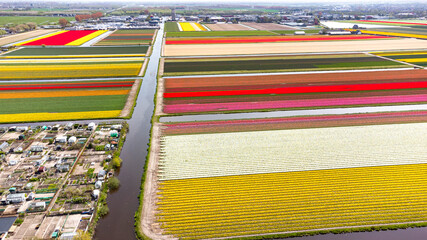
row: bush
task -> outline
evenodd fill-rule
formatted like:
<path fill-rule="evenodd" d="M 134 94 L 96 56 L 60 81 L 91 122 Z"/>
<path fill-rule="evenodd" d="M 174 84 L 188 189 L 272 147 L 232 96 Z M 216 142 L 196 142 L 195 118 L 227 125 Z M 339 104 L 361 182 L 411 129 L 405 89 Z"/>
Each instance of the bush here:
<path fill-rule="evenodd" d="M 20 218 L 17 218 L 15 222 L 14 223 L 14 224 L 19 226 L 20 225 L 22 224 L 24 220 Z"/>
<path fill-rule="evenodd" d="M 97 145 L 96 147 L 95 145 L 95 150 L 98 151 L 104 151 L 105 147 L 104 145 Z"/>
<path fill-rule="evenodd" d="M 120 168 L 122 161 L 122 159 L 120 157 L 116 156 L 114 158 L 113 156 L 112 165 L 114 169 L 116 169 Z"/>
<path fill-rule="evenodd" d="M 108 184 L 107 184 L 109 189 L 111 190 L 115 190 L 119 188 L 120 184 L 120 182 L 118 178 L 114 177 L 113 177 L 108 180 Z"/>
<path fill-rule="evenodd" d="M 98 215 L 101 217 L 102 217 L 108 214 L 109 213 L 109 209 L 107 205 L 103 205 L 99 207 L 98 211 Z"/>

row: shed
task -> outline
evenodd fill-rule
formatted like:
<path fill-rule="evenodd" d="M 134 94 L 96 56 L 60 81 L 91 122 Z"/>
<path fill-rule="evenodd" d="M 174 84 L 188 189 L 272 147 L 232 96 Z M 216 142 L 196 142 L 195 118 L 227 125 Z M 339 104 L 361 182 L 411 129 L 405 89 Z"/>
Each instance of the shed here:
<path fill-rule="evenodd" d="M 67 137 L 65 136 L 59 136 L 61 137 L 56 137 L 55 142 L 60 143 L 66 143 L 67 141 Z"/>
<path fill-rule="evenodd" d="M 42 173 L 46 171 L 47 170 L 45 166 L 42 166 L 38 168 L 37 173 Z"/>
<path fill-rule="evenodd" d="M 104 150 L 107 151 L 111 150 L 111 145 L 110 144 L 106 144 L 104 147 Z"/>
<path fill-rule="evenodd" d="M 100 190 L 96 189 L 94 190 L 93 190 L 92 194 L 91 194 L 94 199 L 98 199 L 100 192 Z"/>
<path fill-rule="evenodd" d="M 95 130 L 96 126 L 97 125 L 93 122 L 90 122 L 88 125 L 88 130 L 93 131 L 91 130 Z"/>
<path fill-rule="evenodd" d="M 16 131 L 24 132 L 28 130 L 29 128 L 26 126 L 18 126 L 16 129 Z"/>
<path fill-rule="evenodd" d="M 20 203 L 25 201 L 26 200 L 26 196 L 25 193 L 13 193 L 15 194 L 10 194 L 6 197 L 6 201 L 9 203 Z"/>
<path fill-rule="evenodd" d="M 6 150 L 9 146 L 10 145 L 6 142 L 2 142 L 4 143 L 0 144 L 0 151 L 6 151 Z"/>
<path fill-rule="evenodd" d="M 122 129 L 122 125 L 118 124 L 117 125 L 113 125 L 112 124 L 111 129 L 118 130 L 120 131 Z"/>
<path fill-rule="evenodd" d="M 68 172 L 70 170 L 70 166 L 67 164 L 61 164 L 57 166 L 57 171 L 62 172 Z"/>
<path fill-rule="evenodd" d="M 102 182 L 100 181 L 96 181 L 95 184 L 95 189 L 100 189 L 102 186 Z"/>
<path fill-rule="evenodd" d="M 35 152 L 42 152 L 43 150 L 43 146 L 41 145 L 33 145 L 32 147 L 31 145 L 30 151 Z"/>
<path fill-rule="evenodd" d="M 30 207 L 33 211 L 34 210 L 42 211 L 46 209 L 46 203 L 44 202 L 33 202 L 34 203 L 31 203 Z"/>
<path fill-rule="evenodd" d="M 110 134 L 111 137 L 118 137 L 118 131 L 116 130 L 111 130 L 109 134 Z"/>
<path fill-rule="evenodd" d="M 296 31 L 295 30 L 294 35 L 305 35 L 306 34 L 305 31 Z"/>
<path fill-rule="evenodd" d="M 78 139 L 74 136 L 73 136 L 69 138 L 68 141 L 69 144 L 74 144 L 77 140 Z"/>
<path fill-rule="evenodd" d="M 64 128 L 66 130 L 72 130 L 74 123 L 70 122 L 69 123 L 68 122 Z"/>

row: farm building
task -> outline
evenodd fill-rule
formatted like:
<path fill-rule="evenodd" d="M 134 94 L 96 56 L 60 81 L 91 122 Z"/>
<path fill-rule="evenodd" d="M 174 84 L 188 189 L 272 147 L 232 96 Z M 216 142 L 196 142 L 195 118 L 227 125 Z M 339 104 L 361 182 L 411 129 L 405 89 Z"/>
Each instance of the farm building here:
<path fill-rule="evenodd" d="M 16 193 L 12 194 L 9 194 L 6 198 L 6 202 L 9 203 L 20 203 L 25 201 L 26 200 L 26 196 L 25 193 Z"/>

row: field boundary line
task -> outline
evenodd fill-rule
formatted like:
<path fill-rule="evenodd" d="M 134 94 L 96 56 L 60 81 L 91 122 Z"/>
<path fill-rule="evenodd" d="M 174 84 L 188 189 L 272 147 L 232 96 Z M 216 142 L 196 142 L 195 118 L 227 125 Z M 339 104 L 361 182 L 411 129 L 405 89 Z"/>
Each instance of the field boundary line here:
<path fill-rule="evenodd" d="M 412 67 L 417 68 L 424 69 L 424 67 L 414 64 L 406 62 L 401 61 L 394 59 L 388 58 L 383 56 L 379 56 L 368 52 L 365 54 L 372 56 L 380 58 L 386 60 L 395 62 L 407 65 L 414 66 Z"/>
<path fill-rule="evenodd" d="M 419 224 L 426 223 L 426 221 L 417 221 L 413 222 L 404 222 L 396 223 L 384 224 L 368 225 L 348 226 L 343 227 L 327 228 L 314 229 L 301 231 L 278 232 L 276 233 L 258 234 L 246 235 L 242 235 L 230 237 L 214 238 L 208 238 L 211 240 L 230 239 L 241 238 L 245 238 L 261 236 L 277 235 L 286 234 L 311 232 L 322 231 L 330 231 L 340 229 L 351 229 L 364 228 L 371 227 L 392 226 L 398 225 L 413 224 Z M 361 231 L 364 232 L 366 231 Z"/>
<path fill-rule="evenodd" d="M 136 76 L 141 77 L 144 75 L 145 69 L 148 63 L 148 59 L 147 57 L 144 61 L 143 65 L 141 67 L 139 74 Z"/>
<path fill-rule="evenodd" d="M 252 30 L 258 31 L 259 30 L 253 27 L 251 27 L 245 24 L 241 23 L 239 23 L 239 24 L 248 28 Z"/>
<path fill-rule="evenodd" d="M 255 76 L 278 75 L 293 75 L 306 74 L 339 73 L 343 73 L 362 72 L 366 72 L 389 71 L 398 71 L 411 70 L 413 69 L 409 67 L 407 68 L 387 68 L 379 69 L 381 68 L 375 69 L 364 69 L 346 70 L 342 70 L 320 71 L 310 71 L 288 72 L 272 72 L 250 73 L 239 73 L 231 74 L 233 73 L 227 74 L 217 74 L 195 75 L 189 75 L 169 76 L 163 76 L 163 78 L 186 78 L 215 77 L 228 77 L 251 76 Z"/>

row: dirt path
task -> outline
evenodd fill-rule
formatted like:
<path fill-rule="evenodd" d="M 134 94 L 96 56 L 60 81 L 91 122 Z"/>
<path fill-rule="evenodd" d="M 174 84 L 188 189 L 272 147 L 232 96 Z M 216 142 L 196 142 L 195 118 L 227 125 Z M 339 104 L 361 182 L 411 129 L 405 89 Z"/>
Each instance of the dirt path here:
<path fill-rule="evenodd" d="M 145 182 L 144 189 L 144 194 L 142 214 L 142 221 L 140 225 L 142 232 L 148 237 L 152 239 L 160 239 L 164 240 L 169 239 L 177 239 L 167 235 L 162 235 L 162 231 L 159 224 L 154 220 L 156 220 L 155 215 L 156 211 L 157 191 L 158 186 L 157 181 L 157 176 L 158 164 L 160 152 L 160 147 L 161 125 L 158 123 L 154 123 L 152 130 L 151 141 L 150 153 L 147 166 Z"/>
<path fill-rule="evenodd" d="M 143 79 L 136 79 L 129 93 L 129 95 L 126 103 L 124 107 L 120 113 L 119 117 L 126 117 L 130 114 L 133 107 L 133 104 L 138 93 L 138 90 L 141 84 L 142 80 Z"/>
<path fill-rule="evenodd" d="M 164 115 L 164 114 L 162 110 L 163 102 L 164 84 L 164 80 L 163 78 L 159 78 L 158 83 L 157 89 L 156 102 L 157 106 L 155 110 L 155 115 L 158 116 Z"/>
<path fill-rule="evenodd" d="M 146 58 L 142 66 L 138 75 L 140 77 L 142 77 L 144 75 L 147 65 L 149 61 L 149 58 Z"/>
<path fill-rule="evenodd" d="M 159 66 L 159 70 L 158 75 L 161 76 L 164 74 L 164 66 L 165 58 L 161 58 L 160 61 Z"/>

